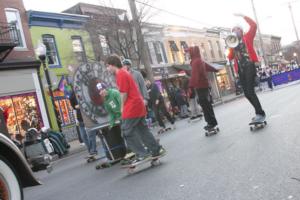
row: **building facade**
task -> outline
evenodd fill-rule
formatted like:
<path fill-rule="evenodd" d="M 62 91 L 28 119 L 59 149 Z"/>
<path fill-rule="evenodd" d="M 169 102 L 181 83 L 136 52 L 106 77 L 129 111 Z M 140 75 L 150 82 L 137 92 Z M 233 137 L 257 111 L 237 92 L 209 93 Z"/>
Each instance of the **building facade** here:
<path fill-rule="evenodd" d="M 69 100 L 69 96 L 72 91 L 72 88 L 70 84 L 72 84 L 73 74 L 79 66 L 90 61 L 94 61 L 95 57 L 93 51 L 91 40 L 89 34 L 85 29 L 85 24 L 89 18 L 88 16 L 76 15 L 60 13 L 54 13 L 35 11 L 28 11 L 28 15 L 30 31 L 33 43 L 36 47 L 41 41 L 46 47 L 47 52 L 46 55 L 46 64 L 50 72 L 52 85 L 52 89 L 54 93 L 55 107 L 57 113 L 52 112 L 50 116 L 54 120 L 57 114 L 59 114 L 60 120 L 59 124 L 62 128 L 67 129 L 74 127 L 75 123 L 73 116 L 72 109 Z M 48 93 L 46 93 L 48 106 L 52 106 Z"/>
<path fill-rule="evenodd" d="M 0 22 L 1 20 L 0 29 L 0 105 L 4 110 L 7 109 L 9 113 L 7 124 L 10 135 L 21 142 L 24 137 L 26 130 L 21 129 L 21 124 L 25 121 L 29 122 L 30 126 L 38 129 L 44 126 L 50 126 L 49 113 L 47 108 L 45 105 L 45 98 L 40 75 L 40 62 L 36 60 L 30 35 L 26 13 L 22 0 L 2 0 L 0 3 Z"/>

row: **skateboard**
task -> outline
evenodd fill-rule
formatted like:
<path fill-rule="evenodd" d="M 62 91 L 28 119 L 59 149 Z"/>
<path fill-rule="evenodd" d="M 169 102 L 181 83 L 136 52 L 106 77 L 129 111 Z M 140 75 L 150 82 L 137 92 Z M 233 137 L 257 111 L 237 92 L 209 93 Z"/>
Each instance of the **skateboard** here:
<path fill-rule="evenodd" d="M 205 136 L 208 136 L 206 137 L 214 135 L 218 133 L 220 131 L 218 127 L 213 128 L 208 130 L 205 130 Z"/>
<path fill-rule="evenodd" d="M 200 121 L 202 117 L 198 117 L 193 119 L 188 119 L 188 123 L 192 123 L 195 122 Z"/>
<path fill-rule="evenodd" d="M 96 156 L 92 155 L 90 155 L 86 157 L 85 158 L 87 162 L 88 163 L 89 163 L 93 162 L 97 160 Z"/>
<path fill-rule="evenodd" d="M 157 166 L 161 164 L 160 159 L 161 157 L 165 156 L 165 154 L 160 156 L 155 157 L 151 157 L 147 159 L 131 164 L 122 166 L 121 168 L 126 169 L 127 169 L 127 172 L 129 175 L 135 173 L 133 172 L 137 171 L 138 167 L 143 164 L 146 163 L 150 162 L 150 166 L 152 167 Z"/>
<path fill-rule="evenodd" d="M 165 128 L 163 128 L 158 131 L 158 134 L 161 134 L 168 131 L 175 129 L 176 128 L 167 127 Z"/>
<path fill-rule="evenodd" d="M 250 131 L 254 131 L 255 130 L 264 128 L 267 124 L 267 123 L 264 119 L 264 121 L 257 122 L 253 122 L 249 123 L 250 127 Z"/>

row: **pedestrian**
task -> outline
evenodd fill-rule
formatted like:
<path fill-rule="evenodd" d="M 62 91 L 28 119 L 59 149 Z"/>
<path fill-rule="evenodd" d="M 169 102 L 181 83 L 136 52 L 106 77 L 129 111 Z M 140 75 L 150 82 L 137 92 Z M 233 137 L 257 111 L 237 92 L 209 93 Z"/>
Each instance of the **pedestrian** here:
<path fill-rule="evenodd" d="M 263 109 L 257 96 L 254 88 L 256 75 L 256 67 L 255 63 L 259 61 L 254 48 L 253 44 L 257 29 L 257 24 L 250 18 L 242 14 L 234 14 L 238 17 L 242 17 L 250 26 L 248 32 L 244 33 L 242 27 L 237 26 L 233 27 L 232 31 L 237 37 L 239 42 L 236 48 L 229 48 L 228 58 L 235 61 L 234 64 L 235 71 L 238 72 L 240 80 L 245 96 L 255 109 L 256 116 L 252 118 L 252 122 L 260 122 L 265 120 L 266 115 Z"/>
<path fill-rule="evenodd" d="M 217 125 L 218 124 L 215 116 L 212 104 L 210 100 L 209 81 L 208 83 L 207 71 L 216 72 L 217 72 L 217 70 L 207 63 L 202 60 L 199 48 L 198 46 L 194 46 L 189 48 L 189 52 L 191 60 L 190 64 L 191 64 L 192 69 L 190 82 L 189 83 L 189 87 L 195 88 L 196 91 L 199 99 L 199 103 L 202 108 L 205 120 L 207 124 L 204 128 L 205 130 L 209 130 L 214 129 Z"/>
<path fill-rule="evenodd" d="M 73 93 L 70 98 L 70 103 L 74 110 L 74 114 L 76 122 L 76 125 L 79 127 L 80 135 L 88 151 L 90 157 L 91 157 L 97 154 L 96 145 L 96 131 L 91 132 L 93 133 L 88 134 L 85 127 L 82 115 L 75 93 Z"/>
<path fill-rule="evenodd" d="M 177 88 L 175 90 L 175 99 L 180 110 L 180 117 L 184 119 L 184 118 L 188 118 L 189 117 L 188 114 L 188 109 L 186 99 L 183 94 L 183 91 L 181 89 Z"/>
<path fill-rule="evenodd" d="M 146 108 L 144 104 L 143 99 L 133 78 L 127 70 L 122 69 L 122 65 L 121 61 L 119 57 L 115 55 L 112 55 L 107 58 L 106 62 L 108 71 L 109 71 L 115 75 L 116 81 L 117 86 L 121 94 L 121 120 L 122 118 L 121 131 L 123 136 L 126 141 L 128 148 L 132 150 L 136 154 L 136 158 L 131 162 L 133 163 L 141 161 L 147 159 L 165 154 L 165 150 L 155 139 L 148 127 L 145 119 L 146 113 Z"/>
<path fill-rule="evenodd" d="M 154 83 L 150 83 L 152 82 L 150 80 L 146 80 L 146 85 L 149 89 L 149 97 L 150 97 L 149 101 L 149 105 L 152 109 L 154 111 L 155 117 L 155 119 L 158 121 L 160 128 L 161 129 L 157 132 L 160 133 L 164 132 L 167 128 L 160 114 L 160 113 L 165 117 L 166 117 L 173 127 L 170 128 L 174 128 L 175 121 L 174 119 L 167 110 L 163 97 L 159 90 L 158 86 Z"/>
<path fill-rule="evenodd" d="M 145 83 L 145 81 L 141 73 L 141 72 L 138 71 L 132 68 L 132 63 L 130 59 L 125 59 L 122 61 L 123 67 L 123 68 L 127 70 L 133 77 L 143 98 L 143 99 L 146 106 L 149 99 L 149 97 Z"/>

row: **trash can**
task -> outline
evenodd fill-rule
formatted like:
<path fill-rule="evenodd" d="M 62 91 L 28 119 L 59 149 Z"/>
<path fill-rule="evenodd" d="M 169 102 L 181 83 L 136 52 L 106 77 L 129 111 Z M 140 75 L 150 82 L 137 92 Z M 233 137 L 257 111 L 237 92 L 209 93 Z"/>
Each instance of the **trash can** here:
<path fill-rule="evenodd" d="M 101 129 L 100 134 L 100 138 L 103 142 L 105 151 L 107 158 L 113 161 L 121 160 L 126 154 L 126 146 L 124 140 L 121 135 L 121 130 L 120 125 L 117 125 L 110 129 L 108 127 L 104 128 Z"/>

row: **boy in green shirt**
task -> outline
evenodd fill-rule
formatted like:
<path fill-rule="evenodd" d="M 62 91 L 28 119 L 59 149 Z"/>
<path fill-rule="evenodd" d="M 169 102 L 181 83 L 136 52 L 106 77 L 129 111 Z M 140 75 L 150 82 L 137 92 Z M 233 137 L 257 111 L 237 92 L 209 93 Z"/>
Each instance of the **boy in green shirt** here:
<path fill-rule="evenodd" d="M 121 97 L 119 91 L 115 89 L 109 88 L 107 89 L 105 84 L 103 83 L 98 83 L 97 86 L 100 95 L 103 99 L 104 101 L 104 106 L 106 111 L 108 112 L 110 120 L 109 119 L 110 127 L 111 128 L 116 125 L 116 122 L 120 121 L 121 115 Z"/>

